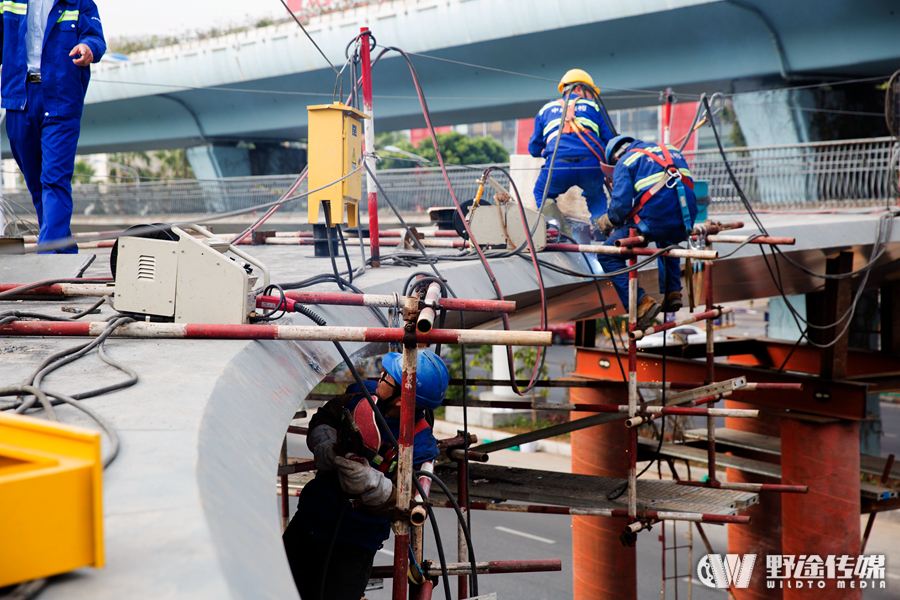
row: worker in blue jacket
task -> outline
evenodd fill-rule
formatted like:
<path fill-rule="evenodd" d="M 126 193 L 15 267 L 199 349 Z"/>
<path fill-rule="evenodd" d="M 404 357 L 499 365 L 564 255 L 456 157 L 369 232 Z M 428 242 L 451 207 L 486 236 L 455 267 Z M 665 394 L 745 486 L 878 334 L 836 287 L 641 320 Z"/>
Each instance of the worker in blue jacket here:
<path fill-rule="evenodd" d="M 529 142 L 529 153 L 535 157 L 543 156 L 545 161 L 534 188 L 534 197 L 540 209 L 547 184 L 550 163 L 561 127 L 562 131 L 547 195 L 547 199 L 554 199 L 574 186 L 580 186 L 593 222 L 606 212 L 607 198 L 603 189 L 604 175 L 601 169 L 601 160 L 606 144 L 614 135 L 606 111 L 594 98 L 599 96 L 599 91 L 589 74 L 579 69 L 572 69 L 565 74 L 557 87 L 564 98 L 550 101 L 541 108 L 534 120 L 534 131 Z M 562 113 L 566 97 L 569 99 L 564 120 Z"/>
<path fill-rule="evenodd" d="M 94 0 L 24 0 L 3 2 L 0 30 L 0 95 L 6 114 L 7 132 L 13 156 L 23 174 L 34 204 L 40 226 L 38 246 L 57 240 L 69 238 L 72 207 L 71 182 L 85 96 L 90 78 L 90 64 L 100 60 L 106 49 L 100 18 Z M 55 251 L 62 253 L 77 253 L 75 244 Z"/>
<path fill-rule="evenodd" d="M 357 385 L 353 383 L 344 395 L 335 397 L 318 410 L 310 422 L 306 442 L 313 454 L 317 477 L 305 486 L 299 498 L 298 509 L 282 537 L 294 579 L 302 600 L 359 600 L 364 595 L 375 554 L 390 534 L 390 519 L 396 506 L 395 469 L 376 469 L 373 463 L 362 464 L 336 453 L 344 408 L 352 411 L 358 403 L 367 401 Z M 439 454 L 436 441 L 425 417 L 425 410 L 433 410 L 441 406 L 449 381 L 449 373 L 442 359 L 430 350 L 419 350 L 417 361 L 416 404 L 413 462 L 416 470 L 425 462 L 434 460 Z M 382 358 L 383 371 L 378 383 L 365 381 L 395 438 L 399 438 L 399 426 L 402 372 L 402 355 L 393 351 Z M 382 442 L 389 438 L 382 432 Z"/>
<path fill-rule="evenodd" d="M 617 136 L 608 143 L 606 150 L 607 164 L 614 165 L 612 197 L 607 214 L 600 219 L 597 227 L 609 236 L 604 245 L 613 246 L 618 239 L 629 237 L 629 229 L 634 228 L 648 241 L 655 242 L 659 249 L 685 241 L 692 230 L 697 211 L 691 173 L 685 160 L 677 148 L 653 143 L 646 143 L 628 136 Z M 638 287 L 637 329 L 647 329 L 661 310 L 674 313 L 682 307 L 680 260 L 672 257 L 659 257 L 659 289 L 665 300 L 662 306 Z M 606 273 L 624 269 L 626 260 L 622 255 L 601 255 L 597 258 Z M 628 306 L 628 274 L 610 277 L 624 308 Z"/>

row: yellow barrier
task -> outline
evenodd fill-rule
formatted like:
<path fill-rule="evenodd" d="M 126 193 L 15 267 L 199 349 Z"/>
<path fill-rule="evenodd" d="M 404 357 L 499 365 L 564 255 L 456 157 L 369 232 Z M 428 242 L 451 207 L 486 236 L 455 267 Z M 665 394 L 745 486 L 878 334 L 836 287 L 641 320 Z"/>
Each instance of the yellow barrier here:
<path fill-rule="evenodd" d="M 103 535 L 101 437 L 99 433 L 84 428 L 23 416 L 10 416 L 0 413 L 0 587 L 70 571 L 88 565 L 101 568 L 104 563 Z"/>

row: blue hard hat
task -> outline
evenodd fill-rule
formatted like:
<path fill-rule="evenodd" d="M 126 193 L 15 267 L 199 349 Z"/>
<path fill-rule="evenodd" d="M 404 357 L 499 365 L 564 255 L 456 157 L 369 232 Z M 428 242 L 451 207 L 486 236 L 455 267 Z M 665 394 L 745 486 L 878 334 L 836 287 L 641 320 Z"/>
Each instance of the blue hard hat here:
<path fill-rule="evenodd" d="M 449 383 L 449 372 L 443 360 L 431 350 L 419 350 L 417 361 L 416 386 L 416 404 L 423 408 L 433 410 L 440 407 Z M 395 352 L 390 352 L 383 357 L 382 362 L 383 369 L 400 385 L 402 381 L 402 354 Z"/>
<path fill-rule="evenodd" d="M 623 143 L 627 143 L 629 144 L 635 141 L 635 138 L 625 135 L 620 135 L 611 139 L 608 143 L 606 147 L 605 155 L 607 163 L 611 165 L 615 165 L 613 155 L 618 146 L 619 146 Z"/>

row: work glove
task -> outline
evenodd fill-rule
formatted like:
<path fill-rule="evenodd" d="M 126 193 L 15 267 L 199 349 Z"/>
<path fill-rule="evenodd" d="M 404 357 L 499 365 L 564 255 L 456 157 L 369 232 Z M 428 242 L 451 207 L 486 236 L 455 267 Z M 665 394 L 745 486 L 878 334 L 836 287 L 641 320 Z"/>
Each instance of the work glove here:
<path fill-rule="evenodd" d="M 385 475 L 368 465 L 338 456 L 333 460 L 338 469 L 338 476 L 341 487 L 347 494 L 358 497 L 363 504 L 371 506 L 378 506 L 387 501 L 392 491 L 392 483 Z M 348 457 L 353 455 L 348 453 Z"/>
<path fill-rule="evenodd" d="M 328 425 L 319 425 L 307 433 L 307 444 L 314 456 L 314 465 L 317 470 L 333 470 L 336 468 L 335 461 L 336 456 L 335 451 L 335 447 L 337 440 L 337 431 L 332 427 Z"/>
<path fill-rule="evenodd" d="M 609 216 L 605 214 L 593 220 L 594 227 L 602 233 L 607 235 L 613 231 L 615 227 L 611 222 L 608 217 Z"/>

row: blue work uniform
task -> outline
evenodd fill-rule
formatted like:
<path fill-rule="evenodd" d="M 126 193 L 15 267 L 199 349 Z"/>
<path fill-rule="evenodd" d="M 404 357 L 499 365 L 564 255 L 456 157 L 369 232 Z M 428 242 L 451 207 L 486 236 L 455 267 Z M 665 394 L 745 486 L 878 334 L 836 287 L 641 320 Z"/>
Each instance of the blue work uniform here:
<path fill-rule="evenodd" d="M 98 62 L 106 50 L 99 13 L 93 0 L 29 0 L 25 2 L 2 2 L 2 24 L 0 28 L 0 87 L 1 105 L 6 111 L 7 131 L 13 156 L 22 172 L 33 201 L 40 226 L 39 245 L 69 237 L 72 212 L 71 182 L 85 96 L 90 78 L 90 68 L 75 65 L 68 53 L 79 44 L 85 44 L 92 50 L 94 62 Z M 62 253 L 76 253 L 78 248 L 74 245 L 55 251 Z"/>
<path fill-rule="evenodd" d="M 599 160 L 575 131 L 561 133 L 547 198 L 555 198 L 574 186 L 580 187 L 592 217 L 599 217 L 606 213 L 607 198 L 603 189 L 604 179 Z M 529 142 L 529 153 L 535 157 L 543 156 L 546 160 L 534 188 L 534 197 L 540 209 L 548 176 L 550 159 L 553 153 L 562 120 L 563 101 L 554 100 L 544 105 L 535 117 L 534 130 Z M 574 103 L 574 119 L 584 130 L 581 135 L 591 144 L 598 155 L 602 156 L 607 143 L 613 136 L 604 117 L 604 109 L 595 101 L 574 96 L 570 96 L 570 106 Z"/>
<path fill-rule="evenodd" d="M 642 142 L 638 140 L 631 143 L 627 151 L 619 160 L 614 169 L 612 197 L 607 214 L 610 221 L 616 228 L 604 243 L 612 247 L 616 240 L 629 236 L 629 228 L 637 227 L 633 219 L 627 218 L 635 205 L 647 191 L 667 176 L 664 169 L 659 163 L 636 149 L 640 148 L 663 157 L 659 144 Z M 640 234 L 661 248 L 679 243 L 687 239 L 687 230 L 692 227 L 697 214 L 696 200 L 693 190 L 687 186 L 683 186 L 687 207 L 687 213 L 682 212 L 677 188 L 663 185 L 644 205 L 637 213 L 641 221 Z M 681 272 L 679 259 L 671 257 L 659 257 L 659 286 L 661 294 L 681 290 Z M 610 255 L 600 254 L 597 258 L 606 273 L 624 269 L 627 259 L 620 255 Z M 692 178 L 688 165 L 676 147 L 667 146 L 674 165 L 687 183 Z M 628 274 L 610 277 L 624 308 L 628 306 Z M 646 293 L 639 286 L 637 302 L 641 301 Z"/>

